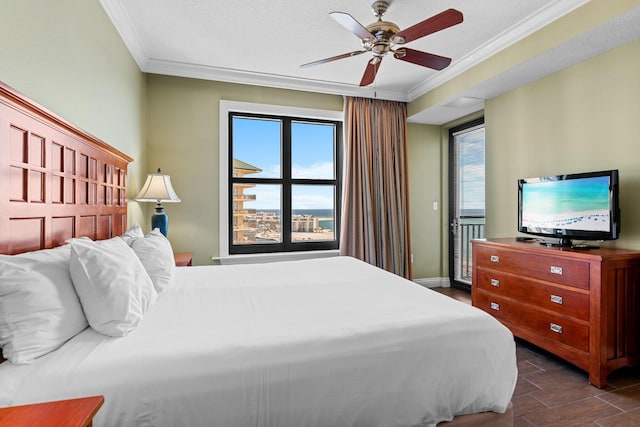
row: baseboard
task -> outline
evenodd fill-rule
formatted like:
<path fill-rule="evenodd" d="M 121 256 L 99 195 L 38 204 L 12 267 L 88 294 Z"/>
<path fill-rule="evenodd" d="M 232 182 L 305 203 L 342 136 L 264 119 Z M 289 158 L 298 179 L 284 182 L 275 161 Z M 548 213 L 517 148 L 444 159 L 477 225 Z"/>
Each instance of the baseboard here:
<path fill-rule="evenodd" d="M 436 277 L 434 278 L 425 278 L 413 279 L 413 283 L 414 282 L 418 284 L 427 288 L 442 287 L 450 287 L 450 281 L 448 277 Z"/>

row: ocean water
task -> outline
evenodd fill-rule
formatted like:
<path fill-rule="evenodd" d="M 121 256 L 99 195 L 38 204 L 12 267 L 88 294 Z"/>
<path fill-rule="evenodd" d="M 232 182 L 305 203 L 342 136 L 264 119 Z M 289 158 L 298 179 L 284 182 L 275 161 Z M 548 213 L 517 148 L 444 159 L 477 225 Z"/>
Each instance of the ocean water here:
<path fill-rule="evenodd" d="M 609 206 L 609 177 L 595 177 L 577 180 L 532 182 L 523 185 L 523 211 L 529 214 L 543 217 L 553 215 L 565 215 L 577 212 L 608 210 Z"/>
<path fill-rule="evenodd" d="M 333 209 L 293 209 L 292 211 L 293 215 L 310 215 L 316 217 L 333 217 Z M 280 209 L 257 209 L 257 212 L 267 212 L 274 213 L 280 215 Z"/>
<path fill-rule="evenodd" d="M 464 217 L 467 216 L 480 217 L 484 217 L 485 215 L 485 210 L 483 209 L 461 209 L 460 212 L 460 216 Z"/>
<path fill-rule="evenodd" d="M 292 211 L 293 215 L 310 215 L 316 217 L 322 217 L 333 218 L 333 209 L 293 209 Z"/>

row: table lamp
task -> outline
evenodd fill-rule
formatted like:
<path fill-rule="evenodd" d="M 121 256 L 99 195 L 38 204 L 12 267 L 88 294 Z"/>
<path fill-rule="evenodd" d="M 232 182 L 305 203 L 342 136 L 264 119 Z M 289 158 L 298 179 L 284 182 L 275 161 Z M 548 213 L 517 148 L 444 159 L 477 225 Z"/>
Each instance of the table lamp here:
<path fill-rule="evenodd" d="M 156 173 L 147 175 L 146 181 L 140 192 L 135 199 L 136 201 L 153 202 L 157 202 L 156 207 L 151 219 L 152 229 L 158 228 L 163 235 L 167 237 L 168 227 L 168 216 L 163 210 L 162 202 L 180 202 L 179 198 L 172 187 L 169 175 L 161 173 L 161 169 L 159 167 Z"/>

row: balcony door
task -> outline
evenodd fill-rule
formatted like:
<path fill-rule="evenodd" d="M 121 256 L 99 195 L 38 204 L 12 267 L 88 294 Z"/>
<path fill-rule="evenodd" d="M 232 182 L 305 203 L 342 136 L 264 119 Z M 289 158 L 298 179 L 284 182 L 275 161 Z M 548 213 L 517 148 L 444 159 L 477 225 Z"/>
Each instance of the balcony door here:
<path fill-rule="evenodd" d="M 471 239 L 484 238 L 485 214 L 485 127 L 483 118 L 449 129 L 449 155 L 450 160 L 449 197 L 450 202 L 449 211 L 449 273 L 451 285 L 457 288 L 470 290 L 471 286 L 472 263 L 471 254 Z"/>

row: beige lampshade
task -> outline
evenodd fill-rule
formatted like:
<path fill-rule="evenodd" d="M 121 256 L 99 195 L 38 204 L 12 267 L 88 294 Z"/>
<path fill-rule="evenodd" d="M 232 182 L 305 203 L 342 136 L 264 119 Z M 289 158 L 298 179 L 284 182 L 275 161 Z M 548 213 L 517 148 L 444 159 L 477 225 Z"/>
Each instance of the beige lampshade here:
<path fill-rule="evenodd" d="M 171 184 L 171 180 L 169 175 L 162 173 L 159 167 L 157 173 L 152 174 L 148 174 L 145 184 L 135 199 L 136 201 L 155 202 L 180 202 L 180 199 L 175 192 Z"/>

